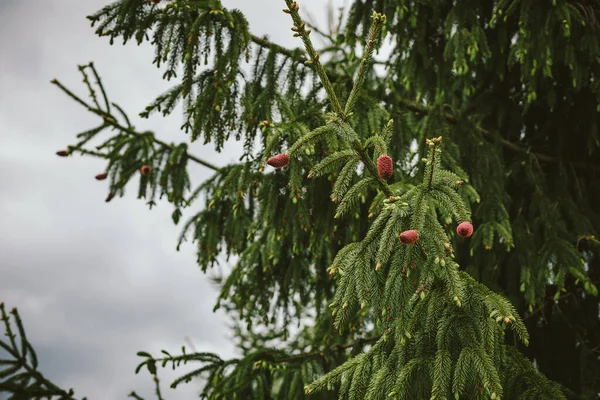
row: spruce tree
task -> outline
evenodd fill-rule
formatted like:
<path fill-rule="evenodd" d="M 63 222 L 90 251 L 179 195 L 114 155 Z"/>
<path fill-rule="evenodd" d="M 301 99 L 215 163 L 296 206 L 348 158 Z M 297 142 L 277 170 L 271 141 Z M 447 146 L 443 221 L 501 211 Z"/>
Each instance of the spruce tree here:
<path fill-rule="evenodd" d="M 167 117 L 179 103 L 184 105 L 183 133 L 221 150 L 231 136 L 245 144 L 240 162 L 218 167 L 198 157 L 187 143 L 171 144 L 158 140 L 151 131 L 139 132 L 122 108 L 110 100 L 93 63 L 79 66 L 89 101 L 54 80 L 54 84 L 99 119 L 99 125 L 77 135 L 79 141 L 56 153 L 63 158 L 76 154 L 107 159 L 107 166 L 95 179 L 108 181 L 107 203 L 137 182 L 137 195 L 151 207 L 164 196 L 174 205 L 173 221 L 177 224 L 185 207 L 197 212 L 183 227 L 179 245 L 187 239 L 197 244 L 197 261 L 203 272 L 212 271 L 219 254 L 237 257 L 233 271 L 217 279 L 221 289 L 215 308 L 225 308 L 235 323 L 235 336 L 242 356 L 229 360 L 207 352 L 150 354 L 141 350 L 138 371 L 147 370 L 155 379 L 157 398 L 164 398 L 159 377 L 161 367 L 193 365 L 195 369 L 169 384 L 173 388 L 196 377 L 205 378 L 201 398 L 224 399 L 594 399 L 600 391 L 600 323 L 598 306 L 600 203 L 600 4 L 584 0 L 533 1 L 355 0 L 329 33 L 303 19 L 302 1 L 281 0 L 300 48 L 286 49 L 266 38 L 253 35 L 243 14 L 216 0 L 119 0 L 88 17 L 100 37 L 149 42 L 157 49 L 154 62 L 175 85 L 140 112 L 142 119 L 157 111 Z M 0 362 L 0 388 L 17 398 L 74 397 L 42 377 L 16 308 L 12 320 L 0 307 L 8 339 L 0 341 L 9 358 Z M 191 162 L 215 170 L 211 178 L 193 188 L 186 170 Z M 389 59 L 376 56 L 385 40 L 393 47 Z M 323 38 L 326 45 L 318 46 L 315 36 Z"/>

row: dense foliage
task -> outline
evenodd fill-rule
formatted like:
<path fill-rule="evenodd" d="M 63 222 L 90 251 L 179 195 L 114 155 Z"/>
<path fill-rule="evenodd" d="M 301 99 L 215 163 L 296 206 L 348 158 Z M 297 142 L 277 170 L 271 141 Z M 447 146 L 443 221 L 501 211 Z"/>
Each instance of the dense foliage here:
<path fill-rule="evenodd" d="M 183 227 L 180 245 L 186 238 L 196 243 L 198 264 L 205 273 L 215 266 L 219 254 L 236 257 L 233 271 L 220 279 L 221 293 L 216 306 L 229 310 L 242 356 L 228 361 L 211 352 L 153 355 L 140 351 L 141 365 L 155 377 L 157 396 L 161 398 L 159 367 L 192 363 L 198 367 L 170 384 L 173 388 L 198 376 L 206 378 L 201 397 L 219 399 L 293 399 L 300 398 L 387 399 L 594 399 L 600 392 L 600 318 L 596 284 L 600 279 L 600 255 L 596 233 L 600 228 L 600 7 L 596 1 L 472 0 L 356 0 L 328 33 L 302 19 L 299 1 L 280 1 L 293 23 L 293 35 L 302 40 L 302 49 L 287 49 L 251 33 L 244 15 L 217 0 L 178 0 L 174 1 L 118 0 L 89 17 L 99 36 L 150 43 L 156 50 L 154 62 L 175 85 L 139 113 L 143 119 L 158 111 L 167 116 L 181 103 L 184 109 L 183 132 L 220 150 L 231 136 L 245 144 L 240 163 L 217 167 L 192 154 L 187 143 L 171 145 L 156 139 L 153 132 L 138 132 L 122 108 L 110 101 L 93 64 L 79 66 L 91 99 L 86 101 L 53 79 L 55 85 L 101 119 L 98 126 L 77 136 L 80 140 L 57 154 L 67 156 L 78 153 L 107 159 L 106 171 L 96 179 L 109 179 L 109 202 L 137 180 L 139 196 L 151 206 L 163 195 L 174 205 L 173 220 L 178 224 L 183 207 L 199 210 Z M 0 362 L 0 391 L 71 397 L 38 374 L 32 346 L 27 342 L 17 311 L 13 311 L 21 338 L 20 346 L 2 309 L 9 340 L 0 344 L 10 357 Z M 186 170 L 191 161 L 215 170 L 212 178 L 193 188 Z M 385 60 L 376 55 L 384 40 L 391 44 L 391 55 Z M 326 45 L 316 49 L 316 34 Z"/>

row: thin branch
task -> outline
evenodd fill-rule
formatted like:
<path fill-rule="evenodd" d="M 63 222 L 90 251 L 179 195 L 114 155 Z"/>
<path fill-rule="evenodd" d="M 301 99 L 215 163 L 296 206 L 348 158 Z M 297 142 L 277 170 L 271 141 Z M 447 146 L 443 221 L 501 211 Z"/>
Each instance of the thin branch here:
<path fill-rule="evenodd" d="M 254 43 L 260 46 L 274 51 L 280 54 L 284 55 L 304 64 L 308 59 L 302 55 L 302 51 L 299 47 L 292 50 L 286 48 L 282 46 L 272 42 L 267 39 L 266 36 L 262 38 L 255 35 L 251 35 L 251 38 Z"/>
<path fill-rule="evenodd" d="M 132 128 L 125 127 L 117 122 L 113 116 L 100 109 L 91 106 L 69 90 L 57 80 L 55 78 L 50 82 L 56 85 L 68 95 L 86 108 L 91 112 L 101 117 L 106 123 L 123 132 L 136 136 L 140 136 L 142 133 L 137 132 Z M 219 167 L 188 153 L 188 158 L 197 163 L 215 171 L 219 171 Z M 172 148 L 172 146 L 154 137 L 154 141 L 159 145 L 165 148 Z M 97 154 L 101 157 L 101 152 Z"/>
<path fill-rule="evenodd" d="M 336 94 L 324 68 L 319 59 L 319 55 L 316 51 L 309 37 L 311 30 L 307 29 L 298 12 L 299 6 L 296 1 L 289 0 L 285 0 L 289 10 L 285 10 L 285 12 L 290 14 L 294 23 L 292 30 L 297 32 L 293 35 L 301 38 L 305 46 L 306 51 L 311 59 L 305 63 L 314 65 L 317 74 L 321 80 L 327 93 L 329 99 L 335 112 L 338 116 L 343 117 L 344 113 Z"/>
<path fill-rule="evenodd" d="M 314 23 L 310 22 L 310 19 L 305 22 L 308 27 L 324 38 L 328 40 L 331 44 L 335 44 L 336 43 L 335 39 L 331 35 L 324 32 L 319 29 Z"/>
<path fill-rule="evenodd" d="M 370 30 L 366 48 L 365 48 L 363 56 L 360 64 L 358 73 L 354 81 L 353 87 L 346 103 L 344 112 L 347 116 L 351 112 L 357 100 L 358 93 L 361 90 L 367 68 L 371 61 L 372 54 L 378 43 L 378 36 L 382 25 L 385 23 L 386 19 L 385 15 L 374 12 L 372 16 L 373 21 Z"/>
<path fill-rule="evenodd" d="M 351 343 L 343 344 L 339 344 L 333 345 L 323 350 L 308 353 L 293 355 L 276 359 L 270 360 L 270 362 L 277 363 L 285 363 L 309 359 L 314 358 L 325 358 L 325 354 L 335 352 L 341 352 L 349 348 L 359 346 L 363 346 L 370 343 L 375 342 L 380 339 L 381 336 L 373 336 L 375 337 L 361 338 Z"/>
<path fill-rule="evenodd" d="M 556 300 L 552 299 L 553 303 L 560 302 L 560 301 L 573 296 L 580 293 L 580 292 L 584 290 L 581 286 L 578 289 L 574 291 L 568 292 L 560 296 Z M 548 300 L 545 300 L 543 304 L 537 308 L 531 313 L 527 316 L 521 319 L 524 321 L 532 318 L 544 310 L 548 304 L 547 303 Z M 596 285 L 600 283 L 600 281 L 596 280 L 598 281 L 593 281 L 592 284 Z"/>

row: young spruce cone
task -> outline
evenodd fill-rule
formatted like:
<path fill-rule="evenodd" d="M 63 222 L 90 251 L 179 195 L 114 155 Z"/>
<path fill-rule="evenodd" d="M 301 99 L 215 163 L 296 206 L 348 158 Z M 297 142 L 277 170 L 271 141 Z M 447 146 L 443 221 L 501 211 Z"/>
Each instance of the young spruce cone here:
<path fill-rule="evenodd" d="M 383 179 L 386 180 L 390 179 L 393 175 L 393 162 L 390 156 L 385 155 L 381 155 L 377 160 L 378 175 Z"/>
<path fill-rule="evenodd" d="M 61 157 L 67 157 L 69 154 L 68 150 L 60 150 L 56 152 L 57 155 Z"/>
<path fill-rule="evenodd" d="M 399 237 L 399 240 L 404 244 L 413 244 L 418 240 L 419 236 L 417 231 L 415 230 L 409 230 L 402 232 Z"/>
<path fill-rule="evenodd" d="M 98 180 L 105 180 L 107 177 L 107 173 L 103 172 L 105 173 L 101 173 L 95 176 L 95 179 Z"/>
<path fill-rule="evenodd" d="M 464 238 L 467 238 L 471 236 L 473 232 L 473 225 L 469 222 L 462 222 L 462 223 L 458 225 L 456 231 L 458 235 Z"/>
<path fill-rule="evenodd" d="M 287 153 L 283 153 L 274 156 L 270 158 L 266 161 L 267 164 L 275 168 L 283 168 L 289 164 L 289 156 Z"/>
<path fill-rule="evenodd" d="M 143 176 L 147 176 L 149 175 L 151 171 L 151 167 L 147 165 L 145 165 L 141 167 L 141 173 Z"/>

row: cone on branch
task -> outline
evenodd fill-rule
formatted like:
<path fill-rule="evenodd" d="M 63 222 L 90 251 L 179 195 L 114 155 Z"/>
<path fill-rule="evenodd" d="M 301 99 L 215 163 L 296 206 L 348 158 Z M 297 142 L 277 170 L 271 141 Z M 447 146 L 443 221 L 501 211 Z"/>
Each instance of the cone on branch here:
<path fill-rule="evenodd" d="M 144 176 L 148 176 L 149 175 L 151 171 L 151 167 L 148 165 L 143 165 L 140 170 L 142 175 Z"/>
<path fill-rule="evenodd" d="M 283 153 L 274 156 L 270 158 L 266 161 L 266 164 L 278 169 L 286 167 L 289 163 L 289 156 L 287 153 Z"/>
<path fill-rule="evenodd" d="M 418 240 L 419 236 L 418 232 L 415 230 L 409 230 L 402 232 L 399 237 L 400 242 L 404 244 L 409 244 L 407 245 L 414 244 Z"/>
<path fill-rule="evenodd" d="M 379 176 L 383 179 L 386 180 L 390 179 L 393 175 L 393 162 L 392 158 L 387 155 L 380 155 L 377 161 L 377 167 Z"/>
<path fill-rule="evenodd" d="M 456 231 L 458 235 L 464 238 L 467 238 L 471 236 L 473 232 L 473 226 L 470 222 L 466 221 L 458 225 Z"/>
<path fill-rule="evenodd" d="M 107 173 L 105 172 L 103 173 L 101 173 L 95 176 L 95 179 L 100 181 L 101 180 L 105 180 L 107 177 Z"/>
<path fill-rule="evenodd" d="M 60 150 L 56 152 L 57 155 L 61 157 L 67 157 L 69 155 L 69 151 L 67 150 Z"/>

